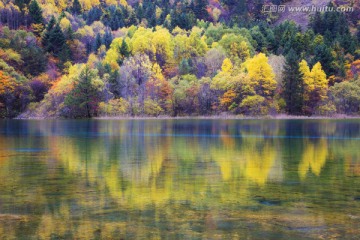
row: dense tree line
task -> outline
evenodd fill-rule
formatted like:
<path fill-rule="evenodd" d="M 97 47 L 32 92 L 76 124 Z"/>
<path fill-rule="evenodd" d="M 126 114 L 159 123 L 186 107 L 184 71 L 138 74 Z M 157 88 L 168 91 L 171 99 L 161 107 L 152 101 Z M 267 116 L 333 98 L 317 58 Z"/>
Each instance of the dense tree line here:
<path fill-rule="evenodd" d="M 264 115 L 282 113 L 301 115 L 329 115 L 337 113 L 359 114 L 360 28 L 354 31 L 354 24 L 342 13 L 318 13 L 312 16 L 308 29 L 302 29 L 293 22 L 287 21 L 277 25 L 270 24 L 259 11 L 259 6 L 270 1 L 211 1 L 200 0 L 186 1 L 177 0 L 173 2 L 160 0 L 128 1 L 109 0 L 101 1 L 77 0 L 71 1 L 63 0 L 55 2 L 30 0 L 0 2 L 0 117 L 14 117 L 24 112 L 24 116 L 92 117 L 102 115 L 152 115 L 209 115 L 222 113 L 252 115 Z M 271 1 L 275 5 L 286 1 Z"/>

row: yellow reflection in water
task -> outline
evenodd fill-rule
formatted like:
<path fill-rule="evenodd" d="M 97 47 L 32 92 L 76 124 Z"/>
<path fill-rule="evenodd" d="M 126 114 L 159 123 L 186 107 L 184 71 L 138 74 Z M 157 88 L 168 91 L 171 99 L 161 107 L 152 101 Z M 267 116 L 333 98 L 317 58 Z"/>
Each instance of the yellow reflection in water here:
<path fill-rule="evenodd" d="M 197 214 L 197 210 L 206 212 L 204 217 L 206 228 L 210 231 L 216 228 L 216 218 L 221 216 L 221 209 L 228 204 L 245 205 L 252 201 L 251 188 L 264 189 L 268 182 L 282 180 L 283 170 L 282 153 L 285 149 L 285 139 L 266 137 L 280 135 L 278 126 L 258 130 L 265 135 L 258 134 L 254 137 L 234 137 L 229 130 L 221 130 L 218 138 L 202 139 L 195 137 L 171 137 L 172 132 L 171 128 L 167 129 L 164 137 L 155 137 L 141 136 L 148 134 L 163 134 L 163 129 L 157 125 L 145 125 L 138 135 L 127 135 L 129 129 L 126 124 L 103 124 L 97 131 L 101 133 L 110 133 L 109 136 L 88 138 L 61 136 L 49 136 L 44 147 L 50 149 L 41 156 L 36 155 L 46 166 L 47 180 L 65 175 L 73 177 L 73 182 L 65 194 L 56 196 L 56 202 L 53 196 L 46 196 L 52 187 L 45 184 L 35 188 L 37 201 L 47 206 L 55 203 L 60 206 L 55 211 L 46 207 L 39 216 L 36 234 L 41 239 L 50 239 L 55 232 L 60 236 L 65 236 L 69 231 L 74 239 L 94 239 L 99 233 L 105 239 L 110 239 L 117 235 L 117 231 L 137 232 L 137 237 L 145 238 L 148 231 L 146 224 L 132 221 L 125 219 L 114 221 L 102 221 L 94 219 L 114 210 L 114 205 L 127 212 L 152 208 L 156 212 L 150 217 L 157 223 L 165 217 L 159 214 L 160 210 L 166 213 L 165 219 L 177 219 L 171 224 L 178 225 L 185 232 L 192 228 L 186 220 L 200 218 Z M 291 159 L 290 163 L 297 169 L 300 179 L 305 180 L 308 171 L 319 177 L 330 154 L 327 138 L 319 139 L 303 139 L 303 145 L 289 146 L 297 149 L 299 153 L 295 160 Z M 3 179 L 13 177 L 18 181 L 23 180 L 19 172 L 12 176 L 11 169 L 16 169 L 9 160 L 14 159 L 14 152 L 2 150 L 0 158 L 0 174 Z M 349 153 L 349 145 L 338 147 L 339 155 L 346 156 L 345 161 L 351 166 L 344 171 L 357 171 L 350 165 L 357 162 L 358 152 Z M 94 215 L 87 215 L 86 211 L 81 215 L 74 217 L 71 200 L 75 199 L 77 208 L 90 210 Z M 180 208 L 183 203 L 190 203 L 195 209 L 184 211 L 168 206 L 167 202 L 172 202 Z M 0 137 L 1 149 L 12 149 L 16 143 Z M 152 230 L 152 238 L 161 237 L 160 230 L 155 226 Z M 7 228 L 2 224 L 0 215 L 0 237 L 6 234 Z M 244 131 L 236 134 L 237 136 L 251 134 L 251 132 Z M 7 235 L 16 237 L 15 230 Z M 0 187 L 10 184 L 1 182 Z M 334 132 L 335 128 L 332 124 L 330 129 Z M 59 172 L 57 168 L 63 168 L 63 172 Z M 45 133 L 50 129 L 42 128 Z M 137 130 L 140 126 L 131 126 Z M 180 216 L 174 216 L 175 211 Z M 358 143 L 354 141 L 352 147 Z M 327 129 L 323 129 L 325 135 Z"/>
<path fill-rule="evenodd" d="M 306 175 L 307 175 L 308 171 L 310 171 L 317 176 L 319 176 L 321 172 L 321 170 L 324 166 L 326 162 L 328 155 L 328 151 L 327 140 L 325 139 L 320 139 L 316 141 L 308 140 L 304 140 L 304 145 L 305 145 L 298 171 L 299 171 L 299 175 L 301 179 L 305 179 Z"/>

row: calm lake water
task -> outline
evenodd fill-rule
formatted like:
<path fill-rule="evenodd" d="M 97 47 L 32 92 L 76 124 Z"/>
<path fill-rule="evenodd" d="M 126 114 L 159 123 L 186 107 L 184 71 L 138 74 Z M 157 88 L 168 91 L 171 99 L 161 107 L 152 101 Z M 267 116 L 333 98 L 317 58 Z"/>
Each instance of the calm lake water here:
<path fill-rule="evenodd" d="M 0 239 L 236 239 L 360 239 L 360 120 L 70 120 L 32 121 L 12 120 L 1 120 L 0 125 Z"/>

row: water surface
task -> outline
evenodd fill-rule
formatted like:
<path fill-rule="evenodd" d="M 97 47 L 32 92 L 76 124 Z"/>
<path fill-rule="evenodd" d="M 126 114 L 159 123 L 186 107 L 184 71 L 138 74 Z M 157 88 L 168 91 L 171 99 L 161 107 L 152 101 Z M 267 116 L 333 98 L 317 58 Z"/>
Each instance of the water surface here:
<path fill-rule="evenodd" d="M 360 235 L 360 120 L 188 120 L 28 120 L 0 120 L 0 239 L 229 239 L 358 239 Z"/>

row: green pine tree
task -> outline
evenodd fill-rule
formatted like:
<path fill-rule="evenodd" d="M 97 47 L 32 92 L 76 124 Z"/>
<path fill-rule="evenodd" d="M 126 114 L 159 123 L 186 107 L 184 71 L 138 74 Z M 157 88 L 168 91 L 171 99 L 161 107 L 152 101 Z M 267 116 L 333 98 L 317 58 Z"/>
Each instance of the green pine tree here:
<path fill-rule="evenodd" d="M 125 57 L 126 58 L 130 56 L 130 50 L 128 45 L 125 40 L 126 39 L 123 39 L 122 44 L 120 50 L 121 55 Z"/>
<path fill-rule="evenodd" d="M 62 52 L 64 46 L 66 42 L 66 39 L 64 34 L 61 29 L 60 25 L 57 23 L 50 33 L 49 40 L 49 45 L 47 50 L 50 52 L 51 52 L 55 55 L 53 56 L 58 56 L 59 53 Z"/>
<path fill-rule="evenodd" d="M 137 25 L 137 21 L 136 14 L 133 12 L 131 12 L 131 13 L 128 20 L 128 26 Z"/>
<path fill-rule="evenodd" d="M 67 40 L 72 41 L 74 40 L 74 32 L 71 26 L 69 26 L 65 31 L 65 33 L 64 33 L 66 37 Z"/>
<path fill-rule="evenodd" d="M 30 0 L 16 0 L 14 1 L 15 5 L 17 5 L 20 9 L 22 12 L 28 3 L 29 5 Z"/>
<path fill-rule="evenodd" d="M 314 16 L 311 20 L 311 26 L 313 29 L 315 33 L 322 33 L 320 34 L 324 33 L 324 24 L 322 18 L 322 16 L 320 12 L 316 12 Z"/>
<path fill-rule="evenodd" d="M 334 66 L 334 58 L 331 52 L 332 50 L 331 48 L 324 44 L 323 44 L 316 46 L 314 52 L 314 56 L 311 62 L 313 66 L 316 62 L 320 62 L 321 63 L 323 68 L 327 75 L 328 76 L 330 76 L 336 74 L 336 70 Z"/>
<path fill-rule="evenodd" d="M 209 16 L 207 10 L 207 0 L 195 0 L 194 4 L 194 8 L 193 10 L 197 19 L 204 19 L 206 20 Z"/>
<path fill-rule="evenodd" d="M 112 32 L 108 29 L 106 29 L 103 37 L 102 42 L 106 47 L 108 49 L 110 46 L 113 40 L 113 37 Z"/>
<path fill-rule="evenodd" d="M 71 61 L 72 57 L 72 53 L 70 48 L 67 43 L 65 43 L 62 48 L 60 52 L 57 55 L 60 61 L 59 62 L 58 67 L 61 69 L 63 69 L 66 62 Z"/>
<path fill-rule="evenodd" d="M 102 39 L 100 34 L 99 32 L 96 36 L 95 42 L 94 45 L 94 52 L 95 52 L 101 47 L 102 43 Z"/>
<path fill-rule="evenodd" d="M 304 85 L 303 81 L 302 74 L 299 67 L 299 58 L 295 51 L 291 49 L 288 54 L 286 58 L 286 64 L 284 68 L 283 85 L 283 96 L 286 103 L 286 109 L 287 113 L 295 115 L 301 115 L 303 107 L 303 101 Z"/>
<path fill-rule="evenodd" d="M 56 23 L 56 21 L 54 17 L 55 16 L 52 16 L 49 22 L 46 27 L 45 31 L 43 33 L 42 40 L 42 44 L 45 50 L 48 51 L 50 35 Z"/>
<path fill-rule="evenodd" d="M 34 0 L 30 2 L 29 7 L 29 14 L 32 20 L 32 23 L 37 24 L 42 24 L 44 23 L 44 19 L 42 15 L 42 10 L 37 1 L 35 0 Z"/>
<path fill-rule="evenodd" d="M 72 10 L 72 13 L 78 15 L 82 13 L 82 7 L 79 1 L 80 0 L 74 0 L 73 3 L 71 10 Z"/>
<path fill-rule="evenodd" d="M 76 80 L 74 89 L 66 96 L 64 103 L 69 110 L 65 115 L 68 117 L 72 117 L 79 118 L 85 117 L 90 118 L 97 114 L 98 103 L 102 100 L 101 97 L 101 93 L 103 86 L 102 82 L 98 79 L 98 75 L 97 70 L 90 69 L 90 67 L 86 66 L 79 75 Z"/>
<path fill-rule="evenodd" d="M 46 51 L 54 54 L 54 56 L 58 57 L 59 53 L 63 51 L 63 48 L 66 43 L 66 38 L 64 34 L 61 29 L 60 25 L 56 22 L 54 17 L 52 17 L 48 24 L 44 33 L 43 32 L 42 41 L 43 46 Z"/>

